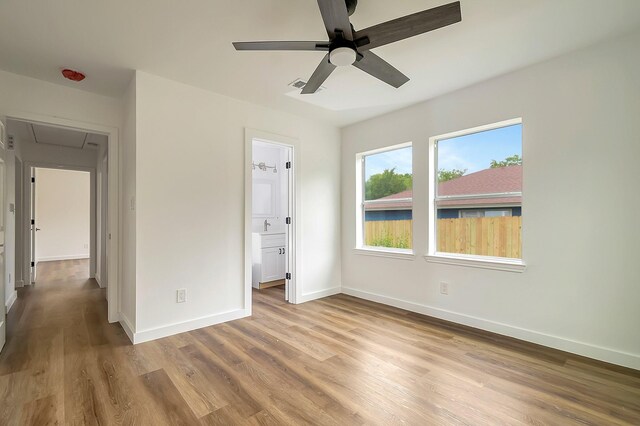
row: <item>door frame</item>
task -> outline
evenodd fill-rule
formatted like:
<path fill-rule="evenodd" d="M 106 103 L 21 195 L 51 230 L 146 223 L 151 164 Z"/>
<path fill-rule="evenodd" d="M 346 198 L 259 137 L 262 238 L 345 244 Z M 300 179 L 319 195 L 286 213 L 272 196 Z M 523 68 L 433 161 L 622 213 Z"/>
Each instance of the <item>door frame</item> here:
<path fill-rule="evenodd" d="M 24 164 L 21 158 L 14 156 L 15 186 L 15 237 L 14 272 L 15 276 L 14 281 L 16 288 L 24 286 L 24 256 L 19 254 L 24 251 L 23 230 L 24 214 L 23 210 L 24 202 L 24 186 L 23 182 Z"/>
<path fill-rule="evenodd" d="M 31 171 L 37 169 L 46 169 L 85 172 L 90 174 L 90 227 L 89 250 L 90 259 L 89 278 L 95 278 L 95 275 L 98 261 L 97 254 L 97 246 L 98 234 L 100 231 L 97 227 L 97 172 L 95 167 L 70 166 L 54 163 L 28 161 L 24 163 L 29 172 L 24 173 L 23 183 L 28 184 L 27 196 L 28 195 L 27 203 L 28 213 L 26 208 L 22 222 L 26 221 L 29 225 L 22 228 L 35 234 L 31 227 L 31 220 L 35 218 L 35 210 L 33 218 L 31 217 L 33 204 L 36 198 L 38 182 L 36 178 L 35 186 L 31 185 Z M 33 242 L 32 234 L 29 236 L 25 253 L 29 252 L 29 257 L 33 256 L 35 259 L 35 247 L 32 246 Z M 36 275 L 35 271 L 31 274 L 30 258 L 24 270 L 29 271 L 28 285 L 33 284 L 32 277 Z M 39 227 L 37 219 L 34 227 Z M 31 190 L 35 187 L 35 193 Z M 37 267 L 37 259 L 34 268 Z"/>
<path fill-rule="evenodd" d="M 20 111 L 3 111 L 2 120 L 10 119 L 51 126 L 69 128 L 75 130 L 99 134 L 107 136 L 108 156 L 108 215 L 107 220 L 109 231 L 107 236 L 110 236 L 108 248 L 110 261 L 108 267 L 109 284 L 107 288 L 108 314 L 109 323 L 119 322 L 120 318 L 119 293 L 121 280 L 119 266 L 121 262 L 119 202 L 120 193 L 119 180 L 119 131 L 117 127 L 108 126 L 52 116 Z M 23 223 L 23 242 L 30 235 L 27 227 L 27 223 Z M 30 170 L 23 158 L 23 176 Z M 28 197 L 23 191 L 23 213 L 28 211 L 24 207 Z M 28 257 L 23 257 L 23 265 L 29 264 L 24 260 Z M 26 251 L 21 255 L 25 256 Z"/>
<path fill-rule="evenodd" d="M 249 128 L 245 128 L 245 165 L 244 169 L 245 187 L 245 197 L 244 201 L 245 207 L 244 252 L 244 278 L 245 282 L 244 291 L 244 308 L 248 315 L 251 315 L 252 303 L 252 189 L 252 181 L 253 141 L 256 140 L 285 147 L 291 150 L 292 165 L 291 169 L 290 186 L 288 193 L 290 210 L 292 221 L 288 234 L 288 261 L 291 277 L 289 281 L 288 302 L 296 304 L 300 298 L 301 283 L 297 261 L 301 257 L 299 236 L 301 235 L 301 226 L 299 218 L 301 207 L 300 187 L 297 178 L 300 167 L 300 145 L 298 139 Z"/>

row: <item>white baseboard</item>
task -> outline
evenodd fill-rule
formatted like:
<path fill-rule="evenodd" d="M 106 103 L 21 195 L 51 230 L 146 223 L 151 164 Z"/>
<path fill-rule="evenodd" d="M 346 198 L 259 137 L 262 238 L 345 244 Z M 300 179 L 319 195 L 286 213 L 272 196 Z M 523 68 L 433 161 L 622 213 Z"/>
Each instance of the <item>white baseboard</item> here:
<path fill-rule="evenodd" d="M 120 312 L 119 317 L 120 315 L 120 320 L 119 322 L 132 343 L 134 343 L 134 334 L 135 336 L 134 328 L 127 316 Z"/>
<path fill-rule="evenodd" d="M 100 288 L 103 288 L 103 284 L 102 286 L 100 275 L 97 273 L 95 273 L 93 278 L 94 278 L 99 285 Z"/>
<path fill-rule="evenodd" d="M 85 259 L 89 259 L 90 257 L 89 255 L 85 254 L 75 254 L 77 255 L 72 255 L 52 256 L 42 257 L 38 258 L 36 263 L 42 262 L 53 261 L 68 260 Z"/>
<path fill-rule="evenodd" d="M 250 316 L 250 310 L 239 309 L 236 310 L 195 319 L 184 322 L 171 324 L 138 332 L 133 332 L 132 341 L 135 344 L 141 343 L 169 336 L 197 329 Z"/>
<path fill-rule="evenodd" d="M 342 289 L 341 287 L 334 287 L 329 289 L 313 292 L 301 295 L 301 297 L 295 302 L 298 304 L 326 297 L 340 293 Z"/>
<path fill-rule="evenodd" d="M 506 324 L 416 303 L 342 286 L 342 292 L 348 295 L 388 305 L 429 316 L 461 324 L 499 334 L 534 343 L 591 358 L 634 369 L 640 370 L 640 355 L 620 351 L 543 333 Z"/>
<path fill-rule="evenodd" d="M 5 314 L 8 314 L 11 308 L 17 299 L 17 291 L 14 290 L 6 301 L 5 308 Z"/>

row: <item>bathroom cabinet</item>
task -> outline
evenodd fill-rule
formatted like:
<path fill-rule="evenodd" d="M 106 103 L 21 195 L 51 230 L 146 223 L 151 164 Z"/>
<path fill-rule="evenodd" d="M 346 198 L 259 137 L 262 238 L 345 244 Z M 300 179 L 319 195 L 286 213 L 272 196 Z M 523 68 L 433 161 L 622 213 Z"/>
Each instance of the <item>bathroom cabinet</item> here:
<path fill-rule="evenodd" d="M 253 233 L 252 238 L 253 242 L 252 247 L 253 254 L 252 258 L 252 284 L 254 288 L 260 288 L 261 284 L 269 283 L 274 281 L 283 280 L 285 277 L 286 255 L 286 238 L 285 233 Z"/>

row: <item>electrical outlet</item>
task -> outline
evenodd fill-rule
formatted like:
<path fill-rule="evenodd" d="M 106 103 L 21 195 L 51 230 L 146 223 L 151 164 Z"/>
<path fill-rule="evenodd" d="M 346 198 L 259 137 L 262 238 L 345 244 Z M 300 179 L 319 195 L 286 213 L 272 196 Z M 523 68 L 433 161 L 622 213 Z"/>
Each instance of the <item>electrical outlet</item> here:
<path fill-rule="evenodd" d="M 182 303 L 186 302 L 187 298 L 187 290 L 185 289 L 178 289 L 177 292 L 177 303 Z"/>
<path fill-rule="evenodd" d="M 449 293 L 449 284 L 445 282 L 440 282 L 440 293 L 444 295 L 448 295 Z"/>

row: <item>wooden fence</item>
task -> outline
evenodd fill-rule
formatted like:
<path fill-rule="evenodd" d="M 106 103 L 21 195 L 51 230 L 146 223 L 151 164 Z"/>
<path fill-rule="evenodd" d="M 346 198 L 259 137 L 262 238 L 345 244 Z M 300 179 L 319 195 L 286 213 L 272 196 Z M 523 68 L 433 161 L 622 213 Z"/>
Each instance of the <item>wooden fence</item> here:
<path fill-rule="evenodd" d="M 412 248 L 412 220 L 396 220 L 392 221 L 365 221 L 365 244 L 371 246 L 378 246 L 400 248 Z"/>
<path fill-rule="evenodd" d="M 442 219 L 437 220 L 437 251 L 441 252 L 514 258 L 521 258 L 521 216 L 501 217 Z M 403 220 L 401 221 L 373 221 L 365 222 L 365 245 L 405 248 L 411 248 L 412 238 L 412 220 Z"/>

